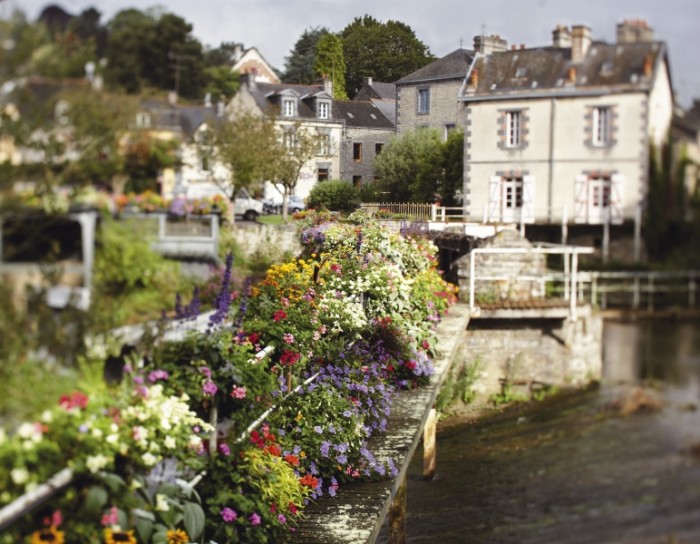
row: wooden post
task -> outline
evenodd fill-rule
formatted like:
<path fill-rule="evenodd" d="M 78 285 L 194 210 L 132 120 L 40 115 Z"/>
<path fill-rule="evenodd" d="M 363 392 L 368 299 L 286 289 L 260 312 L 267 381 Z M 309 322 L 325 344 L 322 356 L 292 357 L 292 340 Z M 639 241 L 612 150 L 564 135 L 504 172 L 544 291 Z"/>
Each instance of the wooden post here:
<path fill-rule="evenodd" d="M 437 413 L 434 407 L 429 412 L 424 428 L 423 435 L 423 477 L 426 479 L 432 479 L 435 473 L 436 465 L 436 435 Z"/>
<path fill-rule="evenodd" d="M 405 475 L 400 485 L 390 507 L 388 519 L 388 544 L 406 544 L 406 529 L 405 525 L 406 513 L 406 481 Z"/>

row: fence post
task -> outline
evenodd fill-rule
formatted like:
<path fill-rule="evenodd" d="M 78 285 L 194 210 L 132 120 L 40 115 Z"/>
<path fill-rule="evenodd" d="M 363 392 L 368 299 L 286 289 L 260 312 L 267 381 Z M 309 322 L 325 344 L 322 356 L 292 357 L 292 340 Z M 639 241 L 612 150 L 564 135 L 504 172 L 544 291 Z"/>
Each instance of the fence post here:
<path fill-rule="evenodd" d="M 431 222 L 432 221 L 436 221 L 437 219 L 437 208 L 436 204 L 431 204 L 430 211 Z"/>
<path fill-rule="evenodd" d="M 633 284 L 634 285 L 633 290 L 633 309 L 638 309 L 640 302 L 640 284 L 639 277 L 635 276 Z"/>
<path fill-rule="evenodd" d="M 474 279 L 475 271 L 475 256 L 476 250 L 472 250 L 470 253 L 470 265 L 469 288 L 469 306 L 470 314 L 474 314 L 475 304 L 475 277 Z"/>
<path fill-rule="evenodd" d="M 570 263 L 571 253 L 568 252 L 564 254 L 564 297 L 566 301 L 570 300 L 570 294 L 569 290 L 570 286 Z"/>
<path fill-rule="evenodd" d="M 426 420 L 423 433 L 423 477 L 430 480 L 434 475 L 436 467 L 436 435 L 437 413 L 435 408 L 433 406 L 430 411 Z"/>
<path fill-rule="evenodd" d="M 605 209 L 605 213 L 603 230 L 602 259 L 604 263 L 608 262 L 609 255 L 610 235 L 610 208 L 608 205 Z"/>
<path fill-rule="evenodd" d="M 568 209 L 565 204 L 562 211 L 561 242 L 562 245 L 566 245 L 568 240 Z"/>
<path fill-rule="evenodd" d="M 592 277 L 591 278 L 591 303 L 593 306 L 597 306 L 597 274 L 593 273 Z"/>
<path fill-rule="evenodd" d="M 570 319 L 574 322 L 577 318 L 577 277 L 578 259 L 578 255 L 575 249 L 572 253 L 571 287 L 570 306 Z"/>
<path fill-rule="evenodd" d="M 393 499 L 389 510 L 388 529 L 388 544 L 406 544 L 406 538 L 405 517 L 406 511 L 406 477 L 404 476 L 396 494 Z"/>
<path fill-rule="evenodd" d="M 653 307 L 654 285 L 654 274 L 653 272 L 649 274 L 648 284 L 648 288 L 649 296 L 647 305 L 648 309 L 649 312 L 653 311 Z"/>

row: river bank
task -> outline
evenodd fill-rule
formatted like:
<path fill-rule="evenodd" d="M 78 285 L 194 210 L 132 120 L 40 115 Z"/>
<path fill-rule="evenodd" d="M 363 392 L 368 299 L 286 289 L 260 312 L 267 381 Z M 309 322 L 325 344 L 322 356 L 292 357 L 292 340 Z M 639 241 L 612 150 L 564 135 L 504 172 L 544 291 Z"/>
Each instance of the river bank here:
<path fill-rule="evenodd" d="M 408 514 L 407 527 L 408 543 L 626 543 L 690 543 L 700 540 L 700 326 L 657 321 L 643 326 L 623 324 L 606 327 L 604 380 L 582 389 L 563 390 L 542 400 L 494 409 L 482 396 L 475 405 L 463 407 L 439 424 L 436 479 L 423 481 L 421 459 L 414 459 L 409 469 L 407 492 Z"/>

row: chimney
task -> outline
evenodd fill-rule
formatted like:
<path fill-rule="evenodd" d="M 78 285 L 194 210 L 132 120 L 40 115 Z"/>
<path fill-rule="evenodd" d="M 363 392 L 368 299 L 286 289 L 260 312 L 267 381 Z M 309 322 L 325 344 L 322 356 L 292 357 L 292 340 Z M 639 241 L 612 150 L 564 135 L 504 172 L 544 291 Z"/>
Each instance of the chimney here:
<path fill-rule="evenodd" d="M 479 80 L 479 76 L 478 69 L 474 68 L 471 73 L 469 80 L 469 86 L 474 88 L 475 90 L 478 86 Z"/>
<path fill-rule="evenodd" d="M 567 25 L 557 25 L 552 34 L 553 47 L 558 48 L 571 48 L 572 44 L 571 33 Z"/>
<path fill-rule="evenodd" d="M 237 43 L 238 44 L 235 44 L 233 53 L 232 60 L 234 64 L 240 60 L 243 55 L 243 49 L 242 45 Z"/>
<path fill-rule="evenodd" d="M 506 40 L 497 35 L 485 36 L 479 35 L 474 37 L 473 44 L 474 42 L 474 50 L 485 55 L 489 55 L 498 52 L 503 52 L 508 50 L 508 45 Z"/>
<path fill-rule="evenodd" d="M 254 73 L 242 73 L 239 77 L 240 83 L 248 88 L 248 90 L 252 90 L 256 88 L 256 79 Z"/>
<path fill-rule="evenodd" d="M 591 29 L 584 25 L 573 25 L 571 31 L 572 46 L 571 57 L 572 62 L 582 62 L 586 56 L 586 55 L 591 44 Z"/>
<path fill-rule="evenodd" d="M 644 19 L 627 19 L 622 22 L 617 24 L 617 43 L 631 43 L 650 42 L 654 41 L 653 30 Z"/>
<path fill-rule="evenodd" d="M 371 77 L 363 77 L 363 86 L 371 86 L 373 83 L 373 78 Z"/>
<path fill-rule="evenodd" d="M 645 57 L 643 67 L 643 75 L 648 78 L 651 77 L 653 70 L 653 66 L 654 56 L 652 53 L 648 53 Z"/>
<path fill-rule="evenodd" d="M 572 84 L 576 83 L 577 71 L 575 66 L 570 66 L 567 71 L 567 83 Z"/>
<path fill-rule="evenodd" d="M 323 90 L 332 97 L 333 97 L 333 82 L 331 78 L 330 78 L 325 74 L 322 75 L 322 80 Z"/>

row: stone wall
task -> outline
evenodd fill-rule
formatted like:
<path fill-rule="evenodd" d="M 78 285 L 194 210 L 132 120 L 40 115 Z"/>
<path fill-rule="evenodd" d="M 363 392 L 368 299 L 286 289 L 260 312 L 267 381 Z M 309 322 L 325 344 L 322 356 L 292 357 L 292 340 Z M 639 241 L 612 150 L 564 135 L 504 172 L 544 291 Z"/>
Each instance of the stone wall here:
<path fill-rule="evenodd" d="M 527 389 L 532 381 L 555 386 L 581 386 L 591 381 L 600 379 L 602 374 L 602 345 L 603 321 L 601 317 L 593 314 L 583 316 L 573 322 L 566 320 L 472 320 L 463 336 L 461 352 L 455 362 L 455 371 L 459 370 L 459 365 L 479 364 L 479 377 L 476 384 L 477 391 L 487 396 L 500 392 L 503 379 Z"/>
<path fill-rule="evenodd" d="M 295 255 L 300 252 L 301 247 L 298 241 L 295 227 L 292 225 L 265 225 L 256 223 L 242 222 L 235 222 L 232 232 L 233 237 L 245 255 L 250 256 L 257 252 L 263 252 L 267 255 L 276 256 L 280 256 L 289 251 Z"/>

